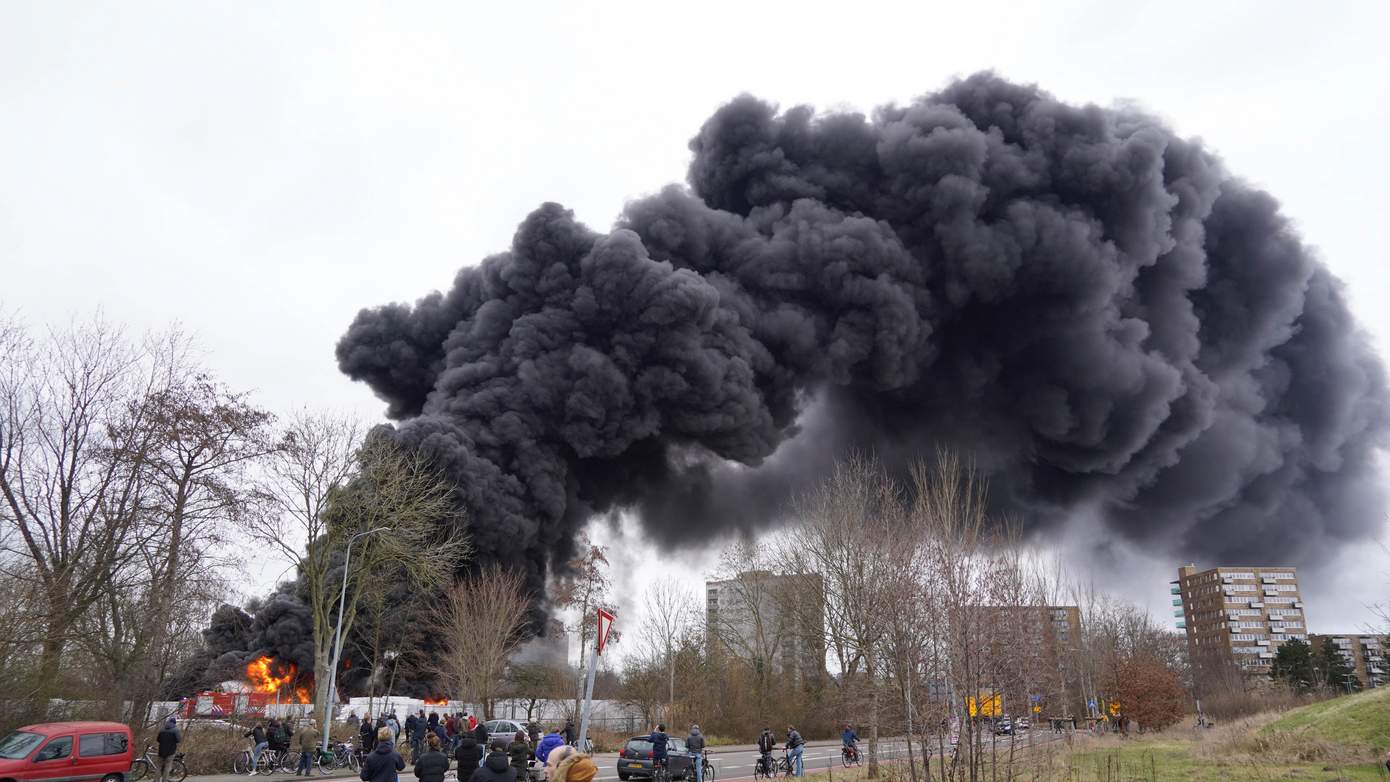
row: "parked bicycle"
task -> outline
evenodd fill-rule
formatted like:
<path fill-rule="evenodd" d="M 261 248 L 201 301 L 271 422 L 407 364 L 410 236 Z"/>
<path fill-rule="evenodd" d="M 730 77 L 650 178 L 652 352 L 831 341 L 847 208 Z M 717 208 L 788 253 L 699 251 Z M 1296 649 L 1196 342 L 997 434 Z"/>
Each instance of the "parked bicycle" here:
<path fill-rule="evenodd" d="M 135 782 L 147 778 L 152 778 L 159 767 L 160 760 L 155 753 L 154 745 L 147 745 L 142 756 L 136 758 L 133 762 L 127 777 L 128 782 Z M 187 770 L 184 760 L 184 753 L 180 752 L 175 754 L 172 759 L 169 772 L 166 782 L 183 782 L 187 775 Z"/>
<path fill-rule="evenodd" d="M 790 758 L 790 747 L 783 747 L 783 756 L 777 760 L 776 767 L 776 774 L 783 776 L 792 776 L 794 772 L 793 764 Z"/>

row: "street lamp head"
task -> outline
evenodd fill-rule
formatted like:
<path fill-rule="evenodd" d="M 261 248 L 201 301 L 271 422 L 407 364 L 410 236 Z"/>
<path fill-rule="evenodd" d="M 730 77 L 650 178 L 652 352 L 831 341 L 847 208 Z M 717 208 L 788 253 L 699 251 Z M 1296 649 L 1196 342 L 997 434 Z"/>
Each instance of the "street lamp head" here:
<path fill-rule="evenodd" d="M 392 529 L 390 526 L 379 526 L 353 535 L 351 540 L 355 541 L 356 539 L 370 535 L 379 532 L 388 531 Z"/>

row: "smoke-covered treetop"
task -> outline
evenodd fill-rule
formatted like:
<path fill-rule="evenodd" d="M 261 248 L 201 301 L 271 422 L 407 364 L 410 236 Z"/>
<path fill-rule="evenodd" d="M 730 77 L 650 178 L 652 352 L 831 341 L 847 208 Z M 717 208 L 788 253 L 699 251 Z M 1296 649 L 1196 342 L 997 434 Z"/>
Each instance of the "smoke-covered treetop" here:
<path fill-rule="evenodd" d="M 1233 178 L 1212 154 L 1138 111 L 1067 105 L 1040 90 L 980 73 L 907 105 L 882 107 L 871 116 L 777 107 L 746 95 L 717 110 L 693 140 L 689 183 L 630 204 L 612 232 L 595 233 L 558 204 L 544 204 L 523 221 L 509 250 L 458 272 L 449 291 L 361 312 L 337 348 L 340 367 L 386 400 L 400 440 L 429 453 L 456 480 L 480 559 L 527 565 L 534 583 L 570 553 L 576 531 L 594 514 L 629 508 L 660 540 L 681 542 L 773 522 L 790 493 L 823 475 L 832 459 L 852 448 L 871 448 L 891 464 L 931 454 L 938 445 L 962 449 L 991 477 L 996 498 L 1036 529 L 1084 509 L 1126 537 L 1214 560 L 1312 562 L 1376 529 L 1383 504 L 1372 461 L 1387 432 L 1383 368 L 1349 313 L 1340 285 L 1300 240 L 1272 197 Z"/>

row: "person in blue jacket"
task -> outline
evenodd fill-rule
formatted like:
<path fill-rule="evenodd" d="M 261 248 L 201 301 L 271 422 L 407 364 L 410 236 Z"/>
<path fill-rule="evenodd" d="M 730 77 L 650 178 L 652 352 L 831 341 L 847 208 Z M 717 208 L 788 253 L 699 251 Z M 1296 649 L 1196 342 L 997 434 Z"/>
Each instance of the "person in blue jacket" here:
<path fill-rule="evenodd" d="M 549 733 L 542 737 L 536 748 L 535 753 L 537 760 L 542 763 L 546 762 L 551 752 L 560 746 L 564 746 L 566 742 L 559 728 L 555 728 Z"/>
<path fill-rule="evenodd" d="M 859 738 L 852 725 L 847 724 L 842 733 L 842 743 L 843 749 L 852 760 L 858 760 L 858 755 L 857 742 Z"/>
<path fill-rule="evenodd" d="M 669 738 L 664 724 L 658 724 L 656 728 L 650 735 L 649 740 L 652 745 L 653 768 L 654 770 L 660 765 L 666 765 L 668 762 L 668 750 Z"/>

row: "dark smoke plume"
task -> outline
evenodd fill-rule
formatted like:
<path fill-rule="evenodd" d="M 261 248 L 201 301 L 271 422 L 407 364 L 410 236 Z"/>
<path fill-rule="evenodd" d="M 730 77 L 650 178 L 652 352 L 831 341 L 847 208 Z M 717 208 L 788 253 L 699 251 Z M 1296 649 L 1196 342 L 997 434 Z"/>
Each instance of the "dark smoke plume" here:
<path fill-rule="evenodd" d="M 594 233 L 561 206 L 546 203 L 522 222 L 510 250 L 459 272 L 449 291 L 361 312 L 337 347 L 340 368 L 387 401 L 399 440 L 431 454 L 458 484 L 480 557 L 527 567 L 535 583 L 570 553 L 575 533 L 593 514 L 631 508 L 659 540 L 681 542 L 771 522 L 787 498 L 849 447 L 871 448 L 892 462 L 930 454 L 938 444 L 963 449 L 990 475 L 996 498 L 1037 530 L 1085 507 L 1126 538 L 1214 561 L 1317 562 L 1340 544 L 1373 534 L 1383 505 L 1372 462 L 1387 433 L 1383 368 L 1349 313 L 1340 285 L 1301 242 L 1273 198 L 1230 176 L 1215 156 L 1137 111 L 1068 106 L 1039 90 L 980 73 L 905 106 L 885 106 L 870 116 L 776 108 L 746 95 L 717 110 L 691 143 L 690 184 L 630 204 L 613 232 Z"/>

